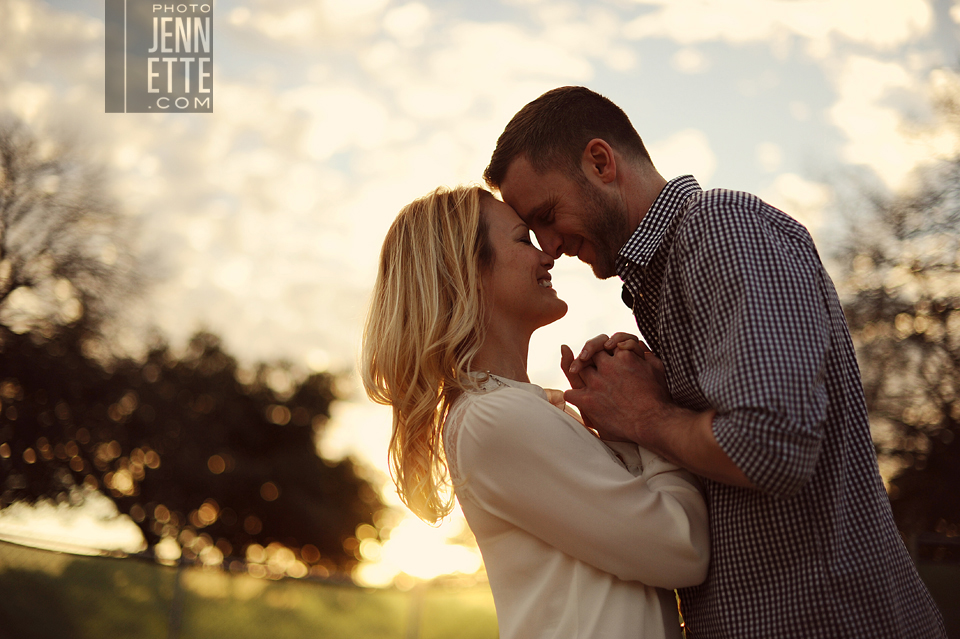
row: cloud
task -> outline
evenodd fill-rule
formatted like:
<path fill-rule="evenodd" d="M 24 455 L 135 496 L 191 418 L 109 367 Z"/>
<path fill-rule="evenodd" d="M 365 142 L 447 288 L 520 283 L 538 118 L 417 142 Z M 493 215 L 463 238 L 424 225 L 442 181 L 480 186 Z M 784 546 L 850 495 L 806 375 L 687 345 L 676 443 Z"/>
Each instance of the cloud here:
<path fill-rule="evenodd" d="M 766 202 L 786 212 L 805 226 L 814 234 L 821 227 L 823 220 L 823 212 L 833 199 L 833 194 L 830 188 L 820 183 L 813 182 L 793 173 L 785 173 L 778 176 L 768 188 L 761 191 L 758 195 Z"/>
<path fill-rule="evenodd" d="M 709 68 L 709 62 L 701 52 L 694 48 L 690 47 L 684 47 L 677 52 L 671 59 L 671 63 L 674 68 L 681 73 L 692 74 L 702 73 Z"/>
<path fill-rule="evenodd" d="M 890 53 L 929 34 L 934 26 L 933 11 L 929 0 L 799 0 L 775 3 L 768 0 L 637 0 L 648 12 L 626 24 L 623 34 L 629 38 L 667 38 L 687 46 L 674 55 L 673 66 L 686 74 L 699 71 L 701 62 L 692 44 L 723 42 L 734 45 L 769 44 L 776 57 L 783 57 L 795 40 L 807 56 L 818 60 L 833 85 L 836 97 L 833 105 L 826 111 L 827 118 L 845 137 L 840 156 L 844 162 L 869 166 L 891 188 L 902 186 L 907 175 L 920 163 L 952 145 L 942 134 L 921 134 L 905 118 L 905 113 L 924 109 L 917 97 L 928 94 L 916 72 L 924 63 L 919 55 L 909 69 L 902 56 L 892 59 Z M 812 115 L 808 105 L 794 100 L 788 110 L 796 120 L 807 121 Z M 766 146 L 757 157 L 765 170 L 774 170 L 780 162 Z M 756 93 L 756 87 L 751 81 L 740 79 L 740 92 L 747 97 Z"/>
<path fill-rule="evenodd" d="M 712 177 L 716 169 L 717 161 L 706 134 L 698 129 L 684 129 L 665 139 L 652 142 L 646 144 L 656 167 L 662 175 L 668 179 L 682 174 L 693 174 L 702 186 L 706 185 Z"/>
<path fill-rule="evenodd" d="M 309 157 L 318 160 L 325 160 L 340 152 L 356 148 L 373 148 L 390 140 L 389 116 L 383 104 L 362 88 L 346 84 L 337 83 L 332 85 L 315 85 L 301 86 L 281 94 L 278 105 L 282 110 L 301 112 L 307 116 L 307 123 L 302 138 L 304 149 Z"/>
<path fill-rule="evenodd" d="M 814 44 L 812 51 L 826 51 L 823 47 L 833 36 L 881 50 L 888 50 L 928 32 L 933 26 L 932 9 L 926 0 L 796 0 L 788 2 L 772 2 L 768 0 L 637 0 L 636 4 L 653 10 L 625 24 L 624 35 L 631 39 L 664 38 L 688 45 L 705 42 L 723 41 L 731 44 L 770 43 L 773 47 L 786 36 L 795 36 Z"/>
<path fill-rule="evenodd" d="M 202 323 L 221 331 L 243 358 L 265 358 L 323 347 L 334 367 L 351 361 L 383 231 L 403 204 L 439 185 L 477 181 L 497 137 L 510 117 L 534 96 L 562 84 L 588 84 L 608 72 L 637 72 L 641 47 L 623 36 L 676 38 L 683 45 L 673 62 L 684 74 L 703 71 L 708 63 L 696 45 L 715 40 L 740 43 L 798 37 L 808 40 L 845 38 L 887 47 L 929 29 L 929 12 L 920 0 L 903 0 L 854 21 L 853 3 L 843 0 L 778 3 L 755 0 L 704 3 L 687 0 L 645 3 L 651 11 L 624 26 L 619 9 L 545 1 L 515 8 L 530 19 L 511 22 L 470 20 L 444 14 L 425 1 L 389 4 L 384 0 L 350 2 L 252 1 L 228 13 L 226 28 L 269 39 L 274 50 L 304 63 L 298 70 L 264 66 L 257 74 L 223 58 L 216 68 L 217 112 L 210 117 L 104 116 L 96 78 L 103 70 L 101 22 L 23 0 L 8 0 L 5 25 L 0 25 L 0 78 L 5 83 L 0 100 L 32 118 L 50 117 L 67 99 L 74 100 L 76 117 L 107 152 L 123 203 L 146 218 L 153 248 L 162 251 L 172 276 L 158 291 L 156 317 L 172 335 L 186 335 Z M 831 112 L 832 121 L 850 137 L 844 156 L 854 162 L 879 157 L 857 115 L 893 130 L 883 92 L 860 91 L 853 84 Z M 706 132 L 690 128 L 649 143 L 656 164 L 666 176 L 692 172 L 706 185 L 716 170 L 716 159 Z M 885 82 L 896 90 L 909 88 L 895 68 Z M 769 147 L 760 157 L 765 167 L 777 169 Z M 356 65 L 336 63 L 341 51 L 347 51 Z M 795 117 L 810 117 L 810 108 L 795 104 Z M 588 270 L 576 289 L 592 286 Z"/>
<path fill-rule="evenodd" d="M 427 6 L 419 2 L 414 2 L 392 9 L 385 14 L 383 21 L 383 29 L 403 45 L 408 47 L 417 46 L 423 43 L 424 35 L 431 22 L 431 12 Z"/>
<path fill-rule="evenodd" d="M 945 157 L 956 150 L 956 135 L 952 130 L 905 119 L 905 111 L 929 112 L 929 104 L 938 91 L 950 84 L 950 74 L 943 71 L 934 71 L 927 82 L 903 64 L 878 60 L 863 56 L 851 56 L 845 59 L 834 81 L 837 92 L 836 102 L 828 111 L 829 120 L 842 131 L 847 139 L 841 150 L 843 161 L 868 166 L 893 190 L 902 187 L 913 169 L 919 165 L 937 157 Z"/>
<path fill-rule="evenodd" d="M 758 163 L 763 170 L 767 172 L 772 172 L 778 169 L 782 162 L 783 156 L 782 149 L 778 144 L 771 142 L 762 142 L 756 146 L 756 156 Z"/>
<path fill-rule="evenodd" d="M 583 54 L 565 41 L 558 41 L 561 34 L 554 32 L 554 38 L 537 37 L 514 25 L 501 23 L 484 23 L 462 22 L 451 27 L 449 32 L 452 45 L 441 50 L 431 56 L 431 71 L 462 86 L 463 81 L 487 84 L 492 87 L 501 86 L 508 81 L 525 77 L 558 78 L 588 80 L 593 74 L 593 67 Z"/>
<path fill-rule="evenodd" d="M 20 118 L 28 122 L 34 121 L 41 112 L 47 108 L 56 96 L 55 90 L 49 85 L 26 82 L 21 82 L 10 89 L 6 99 L 0 98 L 0 104 Z"/>
<path fill-rule="evenodd" d="M 50 102 L 65 85 L 79 85 L 83 89 L 74 92 L 72 102 L 89 97 L 94 93 L 87 87 L 103 74 L 103 23 L 83 16 L 52 10 L 44 4 L 27 0 L 5 0 L 0 6 L 0 109 L 7 109 L 32 124 L 48 110 Z M 59 95 L 59 105 L 64 106 L 63 96 Z"/>
<path fill-rule="evenodd" d="M 354 46 L 357 38 L 369 36 L 378 30 L 377 18 L 382 14 L 389 0 L 319 0 L 315 2 L 303 2 L 299 0 L 254 0 L 245 6 L 237 7 L 228 13 L 228 25 L 241 32 L 252 32 L 286 46 L 317 48 Z"/>
<path fill-rule="evenodd" d="M 811 113 L 811 109 L 804 101 L 795 100 L 790 102 L 788 109 L 791 116 L 795 119 L 802 122 L 810 119 Z"/>

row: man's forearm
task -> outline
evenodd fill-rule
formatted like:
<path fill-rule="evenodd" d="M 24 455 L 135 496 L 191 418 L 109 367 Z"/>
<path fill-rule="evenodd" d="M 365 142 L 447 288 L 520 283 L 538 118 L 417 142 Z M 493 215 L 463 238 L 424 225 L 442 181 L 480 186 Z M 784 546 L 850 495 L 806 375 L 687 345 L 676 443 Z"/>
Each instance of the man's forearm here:
<path fill-rule="evenodd" d="M 654 431 L 656 439 L 649 442 L 638 442 L 671 461 L 699 475 L 724 484 L 747 488 L 756 488 L 741 470 L 720 447 L 713 433 L 712 422 L 716 412 L 712 410 L 697 412 L 672 405 L 666 407 L 660 418 L 661 422 L 655 431 L 647 430 L 646 435 Z"/>

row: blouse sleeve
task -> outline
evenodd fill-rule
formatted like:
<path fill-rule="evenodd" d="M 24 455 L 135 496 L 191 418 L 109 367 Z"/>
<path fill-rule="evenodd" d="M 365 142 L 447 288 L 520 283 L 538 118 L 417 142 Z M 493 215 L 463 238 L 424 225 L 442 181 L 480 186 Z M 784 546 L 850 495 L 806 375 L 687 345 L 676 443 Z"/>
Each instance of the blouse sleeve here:
<path fill-rule="evenodd" d="M 707 516 L 705 502 L 692 475 L 648 452 L 641 450 L 643 471 L 636 477 L 617 461 L 610 449 L 567 414 L 524 390 L 504 387 L 468 402 L 461 414 L 455 460 L 462 483 L 457 489 L 463 499 L 473 500 L 486 511 L 535 536 L 563 552 L 622 579 L 670 589 L 697 585 L 705 579 L 709 555 Z"/>

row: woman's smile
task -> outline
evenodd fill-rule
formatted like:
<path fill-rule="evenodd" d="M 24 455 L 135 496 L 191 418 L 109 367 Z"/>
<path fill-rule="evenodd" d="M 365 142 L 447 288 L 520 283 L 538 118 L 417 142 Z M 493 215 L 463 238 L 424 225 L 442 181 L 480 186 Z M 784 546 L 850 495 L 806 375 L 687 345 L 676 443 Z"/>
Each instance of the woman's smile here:
<path fill-rule="evenodd" d="M 554 265 L 554 259 L 536 247 L 531 240 L 529 228 L 509 206 L 498 200 L 490 198 L 484 202 L 483 213 L 489 229 L 489 237 L 494 255 L 493 266 L 483 275 L 483 284 L 492 321 L 526 326 L 530 331 L 557 320 L 567 312 L 567 304 L 557 297 L 549 271 Z M 537 296 L 530 289 L 531 278 L 537 286 L 550 292 L 548 297 Z"/>

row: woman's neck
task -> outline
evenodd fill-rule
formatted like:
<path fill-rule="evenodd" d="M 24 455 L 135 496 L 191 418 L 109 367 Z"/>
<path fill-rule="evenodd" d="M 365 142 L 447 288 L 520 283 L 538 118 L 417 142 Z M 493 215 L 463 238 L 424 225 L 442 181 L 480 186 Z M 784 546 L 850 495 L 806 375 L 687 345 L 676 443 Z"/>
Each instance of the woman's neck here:
<path fill-rule="evenodd" d="M 527 362 L 529 343 L 531 332 L 512 328 L 506 325 L 491 322 L 486 333 L 485 339 L 473 361 L 474 370 L 487 372 L 510 379 L 525 382 L 530 382 L 527 374 Z"/>

